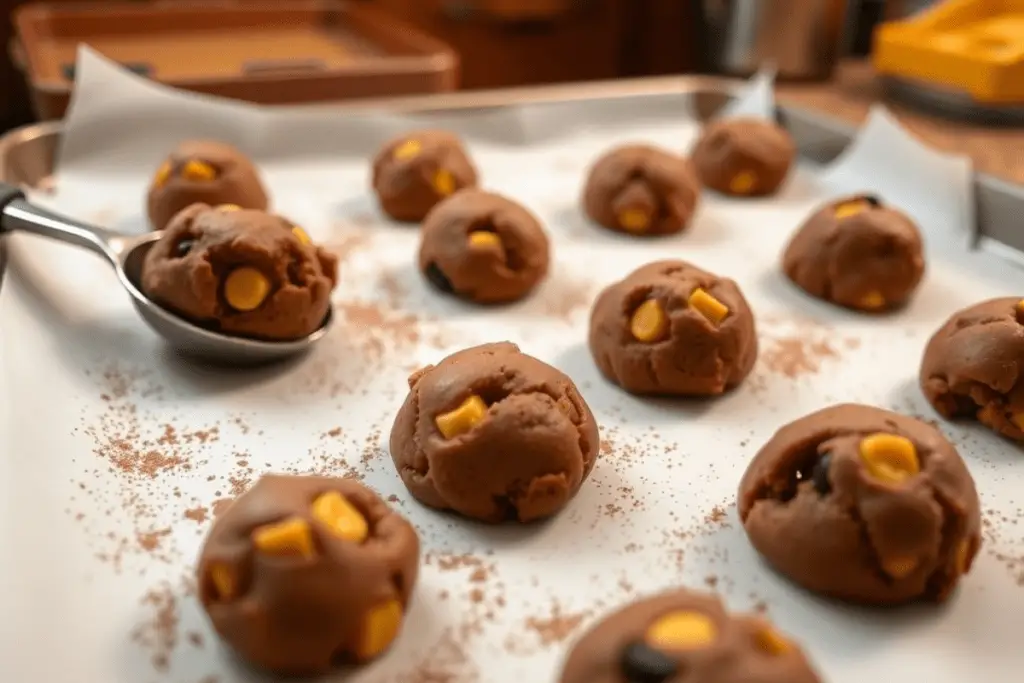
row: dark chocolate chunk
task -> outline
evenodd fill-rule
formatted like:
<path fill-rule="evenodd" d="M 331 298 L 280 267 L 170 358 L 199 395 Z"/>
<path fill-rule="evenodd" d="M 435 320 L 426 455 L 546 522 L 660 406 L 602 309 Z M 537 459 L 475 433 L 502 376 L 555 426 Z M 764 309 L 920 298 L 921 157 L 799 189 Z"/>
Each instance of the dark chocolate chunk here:
<path fill-rule="evenodd" d="M 876 195 L 870 194 L 866 194 L 862 196 L 864 201 L 868 203 L 877 208 L 882 206 L 882 202 L 880 198 Z"/>
<path fill-rule="evenodd" d="M 663 683 L 677 674 L 678 664 L 673 660 L 663 653 L 642 642 L 635 642 L 626 647 L 623 653 L 621 662 L 623 674 L 629 683 Z"/>
<path fill-rule="evenodd" d="M 815 465 L 811 476 L 815 490 L 822 495 L 826 495 L 831 492 L 831 484 L 828 477 L 831 463 L 831 453 L 823 453 Z"/>
<path fill-rule="evenodd" d="M 453 287 L 447 277 L 434 262 L 430 262 L 424 269 L 424 275 L 431 284 L 439 290 L 446 293 L 453 293 Z"/>
<path fill-rule="evenodd" d="M 177 243 L 175 250 L 176 257 L 184 257 L 190 252 L 194 244 L 194 240 L 190 239 L 184 239 Z"/>

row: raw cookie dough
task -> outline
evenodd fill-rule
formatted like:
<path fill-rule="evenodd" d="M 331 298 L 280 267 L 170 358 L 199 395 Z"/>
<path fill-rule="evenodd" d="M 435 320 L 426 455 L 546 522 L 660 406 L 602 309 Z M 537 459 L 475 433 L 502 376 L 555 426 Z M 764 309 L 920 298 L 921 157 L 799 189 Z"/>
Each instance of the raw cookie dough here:
<path fill-rule="evenodd" d="M 537 218 L 524 207 L 502 196 L 476 189 L 468 189 L 459 192 L 438 204 L 423 221 L 419 260 L 419 267 L 425 278 L 438 290 L 478 303 L 503 303 L 520 299 L 530 292 L 546 275 L 549 264 L 549 241 Z"/>
<path fill-rule="evenodd" d="M 941 601 L 948 597 L 972 563 L 981 543 L 979 501 L 972 476 L 954 446 L 935 428 L 916 419 L 865 405 L 841 404 L 812 413 L 779 429 L 751 461 L 739 487 L 739 514 L 751 543 L 775 569 L 805 589 L 843 600 L 878 605 L 902 603 L 918 599 Z"/>
<path fill-rule="evenodd" d="M 792 237 L 783 255 L 783 270 L 794 283 L 812 296 L 857 310 L 872 312 L 892 309 L 903 305 L 911 296 L 922 279 L 925 269 L 922 240 L 917 227 L 907 216 L 870 195 L 854 195 L 833 201 L 814 212 Z"/>
<path fill-rule="evenodd" d="M 709 123 L 704 129 L 692 153 L 692 159 L 699 177 L 704 186 L 723 194 L 734 196 L 760 197 L 775 194 L 786 179 L 796 154 L 795 144 L 787 131 L 773 122 L 749 118 L 736 118 Z"/>
<path fill-rule="evenodd" d="M 574 497 L 596 461 L 599 444 L 596 420 L 572 381 L 560 371 L 521 352 L 516 345 L 504 341 L 465 349 L 418 371 L 409 378 L 410 391 L 397 416 L 390 437 L 391 454 L 399 474 L 411 493 L 423 504 L 494 524 L 513 518 L 525 523 L 556 514 Z"/>
<path fill-rule="evenodd" d="M 421 222 L 437 203 L 461 189 L 476 186 L 478 181 L 477 172 L 458 137 L 448 132 L 428 130 L 409 134 L 388 142 L 373 160 L 372 183 L 382 211 L 395 220 L 406 222 Z"/>
<path fill-rule="evenodd" d="M 821 679 L 800 648 L 763 618 L 751 615 L 727 613 L 719 598 L 711 594 L 686 590 L 673 590 L 641 599 L 612 613 L 583 635 L 567 656 L 559 683 L 820 683 Z"/>
<path fill-rule="evenodd" d="M 591 168 L 584 188 L 582 202 L 584 211 L 591 220 L 609 229 L 636 235 L 662 235 L 680 232 L 687 227 L 697 205 L 701 187 L 691 163 L 688 159 L 648 145 L 625 145 L 611 150 L 599 158 Z"/>
<path fill-rule="evenodd" d="M 733 280 L 716 276 L 686 262 L 664 260 L 643 266 L 603 291 L 596 300 L 590 319 L 589 347 L 596 364 L 608 379 L 634 394 L 678 395 L 718 395 L 739 384 L 751 371 L 756 361 L 758 346 L 754 317 L 740 289 Z"/>
<path fill-rule="evenodd" d="M 226 334 L 266 340 L 292 340 L 306 336 L 319 328 L 330 308 L 330 294 L 336 283 L 337 260 L 335 256 L 313 244 L 303 230 L 278 216 L 255 210 L 243 210 L 231 205 L 215 207 L 197 203 L 180 212 L 146 255 L 142 276 L 142 290 L 154 302 L 199 325 Z"/>
<path fill-rule="evenodd" d="M 1017 441 L 1024 441 L 1024 382 L 1020 381 L 1024 365 L 1024 299 L 1011 297 L 985 301 L 955 313 L 932 337 L 926 346 L 920 370 L 920 383 L 927 400 L 946 419 L 973 417 L 994 431 Z"/>
<path fill-rule="evenodd" d="M 232 204 L 248 209 L 267 210 L 268 198 L 255 165 L 238 150 L 224 143 L 202 140 L 184 142 L 171 152 L 155 173 L 147 197 L 148 216 L 154 230 L 163 230 L 178 212 L 195 203 L 203 203 L 211 205 Z"/>
<path fill-rule="evenodd" d="M 196 575 L 200 600 L 219 636 L 247 662 L 281 675 L 310 675 L 324 673 L 337 664 L 366 662 L 385 652 L 397 636 L 418 574 L 419 540 L 411 524 L 388 507 L 376 493 L 350 478 L 266 475 L 236 501 L 215 522 L 201 552 Z"/>

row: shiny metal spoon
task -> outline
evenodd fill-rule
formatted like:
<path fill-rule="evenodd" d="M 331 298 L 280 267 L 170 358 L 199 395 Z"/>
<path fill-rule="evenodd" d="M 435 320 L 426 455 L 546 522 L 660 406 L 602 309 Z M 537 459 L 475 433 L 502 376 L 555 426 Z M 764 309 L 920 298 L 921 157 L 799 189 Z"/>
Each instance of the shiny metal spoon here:
<path fill-rule="evenodd" d="M 0 232 L 25 232 L 84 247 L 105 258 L 114 268 L 123 287 L 131 297 L 134 307 L 145 322 L 171 345 L 182 352 L 216 363 L 230 365 L 255 365 L 279 360 L 305 351 L 325 336 L 333 321 L 333 313 L 330 309 L 319 329 L 304 338 L 291 341 L 263 341 L 221 334 L 195 325 L 149 300 L 141 290 L 141 273 L 146 254 L 161 235 L 159 231 L 137 236 L 121 235 L 56 214 L 29 203 L 18 188 L 0 182 Z"/>

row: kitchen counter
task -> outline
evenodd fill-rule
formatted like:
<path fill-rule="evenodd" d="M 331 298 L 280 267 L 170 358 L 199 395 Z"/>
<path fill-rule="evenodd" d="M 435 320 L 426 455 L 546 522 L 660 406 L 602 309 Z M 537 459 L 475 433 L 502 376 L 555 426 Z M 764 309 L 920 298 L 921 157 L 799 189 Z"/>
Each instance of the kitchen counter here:
<path fill-rule="evenodd" d="M 997 128 L 980 126 L 925 114 L 900 104 L 888 103 L 890 108 L 908 130 L 933 147 L 944 150 L 968 154 L 974 159 L 976 168 L 980 171 L 1024 184 L 1024 128 Z M 862 123 L 872 105 L 882 99 L 881 89 L 869 64 L 861 61 L 842 64 L 831 82 L 818 84 L 780 84 L 777 89 L 779 100 L 824 112 L 854 124 Z"/>

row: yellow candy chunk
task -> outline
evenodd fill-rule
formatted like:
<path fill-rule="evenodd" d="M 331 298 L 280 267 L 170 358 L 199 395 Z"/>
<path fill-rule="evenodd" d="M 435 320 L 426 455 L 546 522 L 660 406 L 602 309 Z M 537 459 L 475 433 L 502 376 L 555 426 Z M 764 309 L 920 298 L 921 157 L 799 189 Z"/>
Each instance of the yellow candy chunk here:
<path fill-rule="evenodd" d="M 883 295 L 877 291 L 872 291 L 860 298 L 857 304 L 862 308 L 868 310 L 874 310 L 882 308 L 886 305 L 886 301 Z"/>
<path fill-rule="evenodd" d="M 784 637 L 773 628 L 766 626 L 758 631 L 755 636 L 758 647 L 764 652 L 771 655 L 779 655 L 784 654 L 792 649 L 792 644 Z"/>
<path fill-rule="evenodd" d="M 1016 305 L 1016 309 L 1017 313 L 1024 313 L 1024 299 L 1021 299 Z"/>
<path fill-rule="evenodd" d="M 688 300 L 689 306 L 697 311 L 714 324 L 718 324 L 728 316 L 729 312 L 729 308 L 701 288 L 697 288 L 691 294 Z"/>
<path fill-rule="evenodd" d="M 453 438 L 469 431 L 484 418 L 487 412 L 487 406 L 479 396 L 471 395 L 460 404 L 455 410 L 436 416 L 435 423 L 438 429 L 447 440 Z"/>
<path fill-rule="evenodd" d="M 645 231 L 649 225 L 650 219 L 646 211 L 638 209 L 628 209 L 621 212 L 618 216 L 619 223 L 624 230 L 634 233 L 639 233 Z"/>
<path fill-rule="evenodd" d="M 156 172 L 153 179 L 153 186 L 159 188 L 166 184 L 170 177 L 173 169 L 172 165 L 170 161 L 164 161 Z"/>
<path fill-rule="evenodd" d="M 393 152 L 393 158 L 401 161 L 411 159 L 419 155 L 422 150 L 422 145 L 418 140 L 410 139 L 400 144 Z"/>
<path fill-rule="evenodd" d="M 1024 430 L 1024 413 L 1015 411 L 1011 413 L 1010 420 L 1018 429 Z"/>
<path fill-rule="evenodd" d="M 469 246 L 476 248 L 488 248 L 502 245 L 500 237 L 494 232 L 483 230 L 471 231 L 468 238 Z"/>
<path fill-rule="evenodd" d="M 649 645 L 657 649 L 666 650 L 687 650 L 705 647 L 713 643 L 717 635 L 715 626 L 711 619 L 705 615 L 695 612 L 680 612 L 670 613 L 662 617 L 649 627 L 646 633 L 646 640 Z"/>
<path fill-rule="evenodd" d="M 185 179 L 195 181 L 210 181 L 215 179 L 217 175 L 216 170 L 210 165 L 204 162 L 197 160 L 189 160 L 181 170 L 181 174 Z"/>
<path fill-rule="evenodd" d="M 657 299 L 648 299 L 635 310 L 630 321 L 630 331 L 634 338 L 641 342 L 650 343 L 658 342 L 665 338 L 669 327 L 669 320 Z"/>
<path fill-rule="evenodd" d="M 225 600 L 230 600 L 235 597 L 236 587 L 236 583 L 235 578 L 229 566 L 221 563 L 215 563 L 210 568 L 210 578 L 216 591 L 218 599 Z"/>
<path fill-rule="evenodd" d="M 369 529 L 367 521 L 357 508 L 338 492 L 329 492 L 321 495 L 315 500 L 312 506 L 312 516 L 325 525 L 332 534 L 342 539 L 357 543 L 361 543 L 368 537 Z"/>
<path fill-rule="evenodd" d="M 433 181 L 433 186 L 436 192 L 442 196 L 447 196 L 452 194 L 456 188 L 455 179 L 451 172 L 446 169 L 440 169 L 434 174 Z"/>
<path fill-rule="evenodd" d="M 270 282 L 259 270 L 249 267 L 240 267 L 231 272 L 224 283 L 224 297 L 228 304 L 236 310 L 244 312 L 255 310 L 265 301 L 270 289 Z"/>
<path fill-rule="evenodd" d="M 913 557 L 896 557 L 882 561 L 882 567 L 886 574 L 895 579 L 901 579 L 910 575 L 918 566 L 918 560 Z"/>
<path fill-rule="evenodd" d="M 755 173 L 748 171 L 742 171 L 732 178 L 728 185 L 730 192 L 740 195 L 744 195 L 750 192 L 755 186 L 757 181 L 757 177 Z"/>
<path fill-rule="evenodd" d="M 920 472 L 920 465 L 914 444 L 905 437 L 884 433 L 877 433 L 864 438 L 860 443 L 859 450 L 861 458 L 871 476 L 878 480 L 890 483 L 900 483 Z"/>
<path fill-rule="evenodd" d="M 253 538 L 256 548 L 267 555 L 282 556 L 296 556 L 310 558 L 314 556 L 315 552 L 312 534 L 309 524 L 302 518 L 292 518 L 281 522 L 261 527 L 254 531 Z"/>
<path fill-rule="evenodd" d="M 240 211 L 242 207 L 236 204 L 223 204 L 216 207 L 218 211 L 225 212 L 233 212 Z"/>
<path fill-rule="evenodd" d="M 389 647 L 398 635 L 403 617 L 403 610 L 400 602 L 393 599 L 372 608 L 365 617 L 362 633 L 355 654 L 360 661 L 365 661 L 377 657 Z"/>
<path fill-rule="evenodd" d="M 969 558 L 970 545 L 968 540 L 964 540 L 958 545 L 954 559 L 954 565 L 957 575 L 963 575 L 967 570 Z"/>
<path fill-rule="evenodd" d="M 308 245 L 312 243 L 311 239 L 307 232 L 302 228 L 298 226 L 293 226 L 291 231 L 296 238 L 304 245 Z"/>
<path fill-rule="evenodd" d="M 860 213 L 866 210 L 869 205 L 862 197 L 837 204 L 833 209 L 833 213 L 836 220 L 840 220 Z"/>

